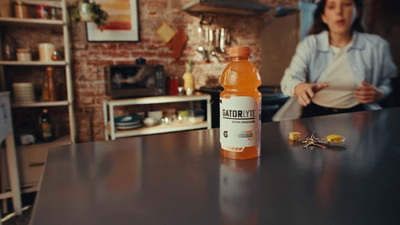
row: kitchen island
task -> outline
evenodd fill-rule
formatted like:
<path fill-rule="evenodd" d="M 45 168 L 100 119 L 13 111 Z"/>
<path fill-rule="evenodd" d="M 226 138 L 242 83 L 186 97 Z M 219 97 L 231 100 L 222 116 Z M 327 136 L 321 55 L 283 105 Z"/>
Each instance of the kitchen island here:
<path fill-rule="evenodd" d="M 258 159 L 238 161 L 221 158 L 219 151 L 219 129 L 202 130 L 122 139 L 112 141 L 76 144 L 56 147 L 49 151 L 41 185 L 34 208 L 31 225 L 94 224 L 282 224 L 398 224 L 400 220 L 398 209 L 400 202 L 400 130 L 400 108 L 381 110 L 342 114 L 262 124 L 262 156 Z M 299 131 L 304 139 L 315 131 L 319 139 L 331 134 L 339 134 L 346 138 L 347 149 L 305 149 L 289 140 L 290 131 Z"/>

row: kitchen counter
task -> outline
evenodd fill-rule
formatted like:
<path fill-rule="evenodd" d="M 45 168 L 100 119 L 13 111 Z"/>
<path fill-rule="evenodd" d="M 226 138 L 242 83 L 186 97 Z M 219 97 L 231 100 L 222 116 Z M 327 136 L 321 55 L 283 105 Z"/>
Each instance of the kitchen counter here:
<path fill-rule="evenodd" d="M 112 141 L 76 144 L 56 147 L 49 151 L 41 185 L 34 208 L 31 225 L 108 224 L 251 224 L 386 224 L 397 224 L 400 219 L 398 208 L 400 201 L 400 162 L 400 130 L 400 108 L 382 110 L 342 114 L 262 124 L 262 156 L 258 159 L 238 161 L 221 158 L 219 150 L 219 129 L 201 130 L 123 139 Z M 347 149 L 305 149 L 288 141 L 290 131 L 299 131 L 304 138 L 314 132 L 321 138 L 331 134 L 340 134 L 346 138 Z"/>

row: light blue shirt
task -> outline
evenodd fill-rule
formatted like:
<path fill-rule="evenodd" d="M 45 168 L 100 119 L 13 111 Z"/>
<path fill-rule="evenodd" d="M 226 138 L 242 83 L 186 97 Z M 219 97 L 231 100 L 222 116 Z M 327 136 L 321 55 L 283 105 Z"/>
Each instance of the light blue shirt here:
<path fill-rule="evenodd" d="M 346 52 L 354 77 L 358 86 L 361 86 L 363 80 L 382 90 L 386 97 L 391 91 L 391 77 L 396 74 L 397 69 L 392 60 L 388 43 L 379 36 L 370 34 L 354 32 L 353 37 L 354 43 Z M 316 35 L 310 35 L 298 44 L 295 54 L 281 81 L 281 89 L 283 93 L 290 96 L 294 96 L 294 90 L 297 85 L 305 82 L 310 83 L 314 83 L 322 73 L 331 61 L 333 54 L 329 46 L 329 35 L 326 30 Z"/>

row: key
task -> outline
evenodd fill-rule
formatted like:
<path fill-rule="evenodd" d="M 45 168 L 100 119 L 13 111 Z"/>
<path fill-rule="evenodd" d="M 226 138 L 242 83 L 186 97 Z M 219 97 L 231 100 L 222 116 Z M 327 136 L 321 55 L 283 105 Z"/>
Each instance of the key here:
<path fill-rule="evenodd" d="M 317 143 L 328 147 L 345 148 L 347 147 L 347 145 L 343 143 L 337 143 L 326 141 L 318 140 Z"/>
<path fill-rule="evenodd" d="M 303 148 L 307 148 L 314 147 L 320 148 L 324 150 L 326 149 L 326 146 L 322 145 L 316 142 L 318 141 L 318 140 L 314 138 L 307 138 L 304 140 L 300 141 L 300 144 L 301 142 Z"/>

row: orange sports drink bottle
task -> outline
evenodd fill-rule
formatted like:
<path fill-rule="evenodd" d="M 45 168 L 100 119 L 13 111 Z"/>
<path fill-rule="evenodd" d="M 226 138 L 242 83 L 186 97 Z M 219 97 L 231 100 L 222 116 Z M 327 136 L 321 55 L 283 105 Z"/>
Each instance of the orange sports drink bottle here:
<path fill-rule="evenodd" d="M 221 154 L 225 157 L 233 159 L 248 159 L 260 157 L 261 139 L 261 94 L 257 89 L 261 84 L 261 79 L 258 69 L 249 61 L 251 54 L 251 48 L 247 46 L 239 46 L 229 48 L 229 56 L 232 60 L 223 71 L 220 82 L 224 89 L 220 94 L 220 132 Z"/>

